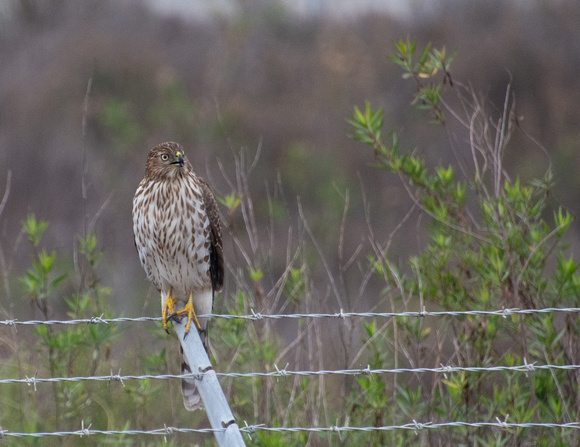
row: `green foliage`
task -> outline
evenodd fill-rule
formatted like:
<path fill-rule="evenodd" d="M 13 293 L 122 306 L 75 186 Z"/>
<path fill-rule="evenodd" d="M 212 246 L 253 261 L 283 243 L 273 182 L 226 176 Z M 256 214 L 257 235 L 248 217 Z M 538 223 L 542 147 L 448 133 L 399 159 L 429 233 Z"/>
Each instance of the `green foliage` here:
<path fill-rule="evenodd" d="M 40 310 L 43 318 L 48 320 L 52 315 L 53 309 L 65 304 L 67 316 L 72 319 L 90 318 L 99 315 L 105 318 L 112 318 L 112 313 L 106 302 L 111 290 L 99 284 L 94 273 L 103 254 L 97 249 L 97 238 L 93 233 L 79 239 L 79 249 L 77 259 L 79 265 L 78 276 L 85 279 L 91 277 L 92 281 L 82 281 L 77 293 L 70 296 L 62 296 L 62 282 L 68 275 L 54 273 L 58 254 L 53 250 L 49 255 L 45 248 L 40 248 L 43 234 L 48 226 L 47 222 L 36 219 L 34 215 L 30 215 L 22 225 L 33 249 L 32 266 L 20 279 L 25 294 L 29 296 L 36 309 Z M 32 371 L 42 377 L 60 377 L 102 375 L 110 374 L 111 368 L 109 360 L 111 346 L 119 342 L 119 330 L 115 325 L 95 324 L 87 326 L 77 325 L 64 327 L 37 325 L 33 331 L 34 339 L 21 344 L 16 351 L 16 355 L 1 369 L 11 371 L 16 364 L 25 371 L 29 370 L 26 364 L 34 351 L 38 353 L 38 362 Z M 31 393 L 2 393 L 2 406 L 13 409 L 11 413 L 3 412 L 3 421 L 10 426 L 12 431 L 35 432 L 58 430 L 77 429 L 81 414 L 89 415 L 83 418 L 85 425 L 94 422 L 108 424 L 103 418 L 115 412 L 116 402 L 108 392 L 104 395 L 88 382 L 52 382 L 52 396 L 47 400 L 43 392 Z"/>
<path fill-rule="evenodd" d="M 27 271 L 25 276 L 19 278 L 24 287 L 26 293 L 30 298 L 34 306 L 40 310 L 46 319 L 48 314 L 47 303 L 47 298 L 56 290 L 58 286 L 66 276 L 66 274 L 60 275 L 54 278 L 53 270 L 56 254 L 54 251 L 48 254 L 45 249 L 38 251 L 38 247 L 45 231 L 48 226 L 47 222 L 42 220 L 38 221 L 32 213 L 22 224 L 23 230 L 27 236 L 33 248 L 34 253 L 32 261 L 32 268 Z"/>
<path fill-rule="evenodd" d="M 513 181 L 504 170 L 501 159 L 514 126 L 514 113 L 508 106 L 509 86 L 505 109 L 495 128 L 496 135 L 489 139 L 488 128 L 474 124 L 489 121 L 478 98 L 470 92 L 459 91 L 469 111 L 463 122 L 472 122 L 466 130 L 478 146 L 471 146 L 473 164 L 470 177 L 459 181 L 455 166 L 429 168 L 423 159 L 413 153 L 401 153 L 395 132 L 389 132 L 391 142 L 385 142 L 382 136 L 384 113 L 366 102 L 364 112 L 355 107 L 352 121 L 353 139 L 373 147 L 377 167 L 398 175 L 416 206 L 431 218 L 428 228 L 429 240 L 420 255 L 409 260 L 413 275 L 402 281 L 383 272 L 393 270 L 388 258 L 371 260 L 378 274 L 387 279 L 387 290 L 397 290 L 400 298 L 410 296 L 433 307 L 456 311 L 510 308 L 578 307 L 580 277 L 577 264 L 567 252 L 564 237 L 573 219 L 569 212 L 560 207 L 553 211 L 553 222 L 546 221 L 548 199 L 552 178 L 548 170 L 544 179 L 531 181 L 526 187 L 517 175 Z M 354 407 L 357 422 L 368 426 L 378 417 L 371 411 L 358 411 L 358 407 L 373 409 L 382 394 L 395 396 L 397 408 L 382 407 L 381 421 L 404 424 L 413 419 L 425 421 L 492 421 L 496 418 L 513 422 L 559 422 L 577 420 L 580 415 L 580 404 L 576 397 L 579 390 L 575 374 L 541 371 L 526 374 L 510 372 L 464 372 L 436 376 L 428 387 L 409 379 L 406 384 L 383 389 L 380 379 L 375 379 L 375 389 L 369 392 L 371 379 L 358 379 L 365 398 Z M 396 342 L 412 365 L 436 367 L 440 365 L 483 366 L 538 364 L 577 364 L 580 360 L 577 348 L 580 344 L 579 318 L 568 314 L 564 321 L 548 313 L 531 315 L 446 317 L 433 327 L 424 327 L 424 320 L 403 318 L 397 320 Z M 415 106 L 431 111 L 438 123 L 445 125 L 442 96 L 445 87 L 453 86 L 448 69 L 452 58 L 428 45 L 415 60 L 415 43 L 407 40 L 396 43 L 398 54 L 390 59 L 404 69 L 403 77 L 413 79 L 417 87 Z M 519 445 L 535 442 L 539 445 L 575 445 L 576 435 L 567 431 L 523 429 L 497 432 L 493 435 L 483 429 L 465 428 L 427 436 L 430 444 Z M 376 367 L 387 367 L 390 362 L 375 353 L 393 351 L 387 337 L 378 337 L 367 327 L 367 344 L 372 339 L 370 357 Z M 402 433 L 389 438 L 393 444 L 416 442 Z M 438 71 L 444 74 L 437 84 L 433 79 Z M 377 439 L 371 445 L 380 445 L 385 440 Z M 424 85 L 425 78 L 433 83 Z"/>
<path fill-rule="evenodd" d="M 27 236 L 29 241 L 34 247 L 38 246 L 43 235 L 48 226 L 48 222 L 42 220 L 38 221 L 34 215 L 30 214 L 27 218 L 27 220 L 22 222 L 22 226 L 24 231 Z"/>
<path fill-rule="evenodd" d="M 241 197 L 236 195 L 237 194 L 233 193 L 227 195 L 223 197 L 217 197 L 217 200 L 228 209 L 228 215 L 231 215 L 237 209 L 241 202 Z"/>
<path fill-rule="evenodd" d="M 430 43 L 426 46 L 415 61 L 416 41 L 402 40 L 394 44 L 399 54 L 389 58 L 389 59 L 401 67 L 404 71 L 403 78 L 413 78 L 417 87 L 417 91 L 415 95 L 415 102 L 419 109 L 430 110 L 433 114 L 435 122 L 444 123 L 444 115 L 441 106 L 441 100 L 442 88 L 446 83 L 453 84 L 449 70 L 451 63 L 457 54 L 455 53 L 448 57 L 444 46 L 441 50 L 435 49 L 431 49 Z M 424 83 L 424 79 L 433 79 L 439 73 L 443 73 L 443 78 L 441 83 Z"/>
<path fill-rule="evenodd" d="M 303 265 L 299 268 L 290 267 L 288 278 L 285 285 L 284 294 L 289 302 L 298 305 L 307 293 L 308 287 L 308 276 L 305 265 Z"/>
<path fill-rule="evenodd" d="M 33 259 L 33 268 L 27 271 L 26 276 L 21 278 L 21 280 L 25 287 L 26 292 L 35 300 L 45 300 L 49 295 L 55 291 L 59 283 L 64 279 L 66 275 L 62 275 L 49 281 L 49 276 L 51 275 L 56 254 L 54 250 L 49 256 L 44 249 L 38 255 L 37 259 Z"/>

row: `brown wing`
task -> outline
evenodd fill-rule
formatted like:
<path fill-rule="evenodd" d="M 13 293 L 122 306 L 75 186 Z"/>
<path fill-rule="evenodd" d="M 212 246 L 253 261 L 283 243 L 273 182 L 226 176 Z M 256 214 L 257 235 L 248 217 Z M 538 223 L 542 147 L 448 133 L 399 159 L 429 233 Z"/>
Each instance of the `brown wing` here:
<path fill-rule="evenodd" d="M 210 273 L 212 284 L 212 288 L 215 292 L 219 292 L 223 286 L 224 276 L 224 265 L 222 241 L 220 217 L 216 200 L 209 186 L 204 179 L 198 177 L 201 186 L 206 212 L 209 218 L 210 224 Z"/>

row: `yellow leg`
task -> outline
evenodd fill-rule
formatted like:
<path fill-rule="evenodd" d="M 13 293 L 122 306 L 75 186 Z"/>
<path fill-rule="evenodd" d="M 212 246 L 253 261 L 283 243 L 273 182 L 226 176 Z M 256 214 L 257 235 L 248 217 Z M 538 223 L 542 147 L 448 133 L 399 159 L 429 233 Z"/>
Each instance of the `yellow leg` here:
<path fill-rule="evenodd" d="M 167 326 L 168 315 L 170 316 L 174 314 L 174 306 L 178 300 L 172 297 L 172 289 L 170 288 L 168 295 L 163 306 L 162 314 L 162 318 L 163 328 L 168 332 L 168 324 Z"/>
<path fill-rule="evenodd" d="M 191 322 L 193 320 L 198 330 L 201 330 L 201 327 L 197 319 L 196 313 L 195 313 L 192 300 L 192 293 L 190 292 L 188 301 L 183 310 L 177 312 L 172 316 L 178 316 L 187 315 L 188 318 L 185 330 L 186 336 L 189 331 Z"/>

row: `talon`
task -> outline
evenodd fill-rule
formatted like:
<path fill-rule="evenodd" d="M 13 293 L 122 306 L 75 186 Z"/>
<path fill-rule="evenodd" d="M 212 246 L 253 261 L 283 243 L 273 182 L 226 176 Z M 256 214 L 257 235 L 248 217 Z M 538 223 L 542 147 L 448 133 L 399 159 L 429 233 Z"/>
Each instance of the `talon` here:
<path fill-rule="evenodd" d="M 178 300 L 172 297 L 172 289 L 170 289 L 167 297 L 163 306 L 162 315 L 162 321 L 164 330 L 169 334 L 168 328 L 167 321 L 175 316 L 174 306 Z"/>
<path fill-rule="evenodd" d="M 191 321 L 193 320 L 198 330 L 201 330 L 201 327 L 199 323 L 193 306 L 192 298 L 192 293 L 190 293 L 188 301 L 184 308 L 180 311 L 173 313 L 170 318 L 173 318 L 179 316 L 183 316 L 187 315 L 187 319 L 184 340 L 188 333 L 189 333 Z"/>

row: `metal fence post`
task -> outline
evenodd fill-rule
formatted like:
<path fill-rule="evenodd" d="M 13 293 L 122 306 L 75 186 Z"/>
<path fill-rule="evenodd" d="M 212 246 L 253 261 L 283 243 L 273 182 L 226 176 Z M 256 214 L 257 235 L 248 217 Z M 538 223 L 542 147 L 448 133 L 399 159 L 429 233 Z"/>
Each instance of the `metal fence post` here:
<path fill-rule="evenodd" d="M 214 432 L 217 441 L 219 446 L 230 446 L 234 447 L 245 446 L 243 439 L 215 373 L 193 322 L 185 342 L 183 341 L 186 320 L 184 317 L 181 322 L 173 320 L 173 324 L 180 342 L 183 348 L 183 352 L 193 374 L 200 372 L 204 373 L 201 379 L 195 380 L 212 429 L 223 430 Z"/>

